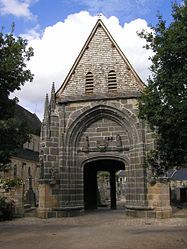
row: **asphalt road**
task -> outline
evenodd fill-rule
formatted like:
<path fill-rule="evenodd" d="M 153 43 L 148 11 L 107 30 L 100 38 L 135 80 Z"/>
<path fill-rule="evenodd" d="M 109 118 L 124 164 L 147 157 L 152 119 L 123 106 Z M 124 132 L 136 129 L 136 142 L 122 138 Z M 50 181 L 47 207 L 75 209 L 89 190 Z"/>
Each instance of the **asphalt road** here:
<path fill-rule="evenodd" d="M 187 218 L 176 218 L 160 220 L 158 219 L 138 219 L 126 217 L 123 211 L 103 211 L 90 213 L 83 216 L 58 219 L 50 219 L 44 220 L 36 218 L 28 218 L 16 219 L 12 221 L 0 222 L 0 249 L 187 249 Z"/>

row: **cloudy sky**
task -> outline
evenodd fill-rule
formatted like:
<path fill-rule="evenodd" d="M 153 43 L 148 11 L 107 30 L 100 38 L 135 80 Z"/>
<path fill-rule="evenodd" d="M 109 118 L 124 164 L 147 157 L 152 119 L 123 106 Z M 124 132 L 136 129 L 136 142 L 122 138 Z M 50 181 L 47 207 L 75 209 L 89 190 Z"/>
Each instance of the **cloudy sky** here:
<path fill-rule="evenodd" d="M 165 20 L 169 23 L 171 22 L 171 0 L 52 0 L 0 0 L 0 25 L 4 27 L 4 33 L 9 32 L 11 23 L 15 21 L 15 35 L 20 35 L 29 40 L 29 45 L 33 47 L 35 54 L 28 65 L 34 75 L 34 81 L 31 83 L 26 83 L 24 87 L 19 91 L 14 93 L 20 99 L 20 104 L 32 112 L 35 112 L 42 120 L 45 94 L 50 92 L 52 82 L 55 82 L 56 90 L 59 88 L 90 33 L 98 18 L 98 14 L 102 14 L 101 18 L 111 33 L 114 38 L 144 82 L 148 79 L 150 62 L 148 58 L 152 55 L 151 51 L 147 51 L 142 48 L 144 41 L 137 36 L 136 32 L 145 29 L 149 30 L 150 24 L 154 25 L 157 21 L 157 16 L 158 12 L 162 14 Z M 177 0 L 179 4 L 183 0 Z"/>

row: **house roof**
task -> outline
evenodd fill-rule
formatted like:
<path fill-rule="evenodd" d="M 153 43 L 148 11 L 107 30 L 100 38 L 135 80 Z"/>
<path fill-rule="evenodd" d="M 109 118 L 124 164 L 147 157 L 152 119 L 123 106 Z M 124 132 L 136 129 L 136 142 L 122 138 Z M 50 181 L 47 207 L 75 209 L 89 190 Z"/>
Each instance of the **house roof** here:
<path fill-rule="evenodd" d="M 168 171 L 168 177 L 173 180 L 177 180 L 182 181 L 187 180 L 187 168 L 181 168 L 179 169 L 173 169 Z"/>
<path fill-rule="evenodd" d="M 70 79 L 76 68 L 83 55 L 96 32 L 99 27 L 102 27 L 104 31 L 116 48 L 118 52 L 124 61 L 126 63 L 139 84 L 140 85 L 140 89 L 144 90 L 145 85 L 132 66 L 120 48 L 113 38 L 112 36 L 100 18 L 98 20 L 95 25 L 88 38 L 82 49 L 74 63 L 68 74 L 63 83 L 56 93 L 57 98 L 61 93 L 62 93 Z"/>
<path fill-rule="evenodd" d="M 14 157 L 23 159 L 31 161 L 35 161 L 38 162 L 39 160 L 39 152 L 37 152 L 27 149 L 19 149 L 18 153 L 14 156 Z"/>
<path fill-rule="evenodd" d="M 21 106 L 20 105 L 16 105 L 15 108 L 15 114 L 14 114 L 17 121 L 21 123 L 23 122 L 26 123 L 26 124 L 31 131 L 31 133 L 35 134 L 36 135 L 40 135 L 41 123 L 41 122 L 37 116 L 36 115 L 36 114 L 30 112 Z"/>
<path fill-rule="evenodd" d="M 125 177 L 125 170 L 121 170 L 117 172 L 117 175 L 120 177 Z"/>

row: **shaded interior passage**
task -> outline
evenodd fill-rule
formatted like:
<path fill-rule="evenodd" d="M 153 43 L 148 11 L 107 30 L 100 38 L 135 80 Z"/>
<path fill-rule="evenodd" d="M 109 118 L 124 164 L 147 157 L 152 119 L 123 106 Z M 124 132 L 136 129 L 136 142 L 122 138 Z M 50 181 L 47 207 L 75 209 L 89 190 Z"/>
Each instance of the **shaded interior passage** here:
<path fill-rule="evenodd" d="M 108 171 L 110 175 L 110 205 L 111 209 L 116 209 L 116 179 L 115 175 L 117 171 L 126 169 L 122 161 L 115 160 L 111 159 L 100 159 L 102 160 L 97 160 L 89 162 L 84 165 L 84 205 L 86 210 L 95 209 L 97 209 L 99 202 L 99 198 L 97 180 L 97 172 L 102 171 Z"/>

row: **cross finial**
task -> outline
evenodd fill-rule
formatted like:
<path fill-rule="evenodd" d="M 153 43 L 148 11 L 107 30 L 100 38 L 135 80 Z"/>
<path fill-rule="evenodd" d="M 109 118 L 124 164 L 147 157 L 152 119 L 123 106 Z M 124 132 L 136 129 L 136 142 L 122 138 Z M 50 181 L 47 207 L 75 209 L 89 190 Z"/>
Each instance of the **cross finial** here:
<path fill-rule="evenodd" d="M 102 13 L 98 13 L 97 15 L 99 20 L 100 18 L 101 20 L 102 14 Z"/>

